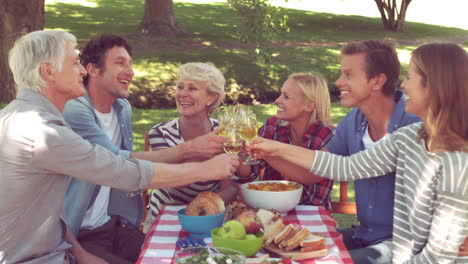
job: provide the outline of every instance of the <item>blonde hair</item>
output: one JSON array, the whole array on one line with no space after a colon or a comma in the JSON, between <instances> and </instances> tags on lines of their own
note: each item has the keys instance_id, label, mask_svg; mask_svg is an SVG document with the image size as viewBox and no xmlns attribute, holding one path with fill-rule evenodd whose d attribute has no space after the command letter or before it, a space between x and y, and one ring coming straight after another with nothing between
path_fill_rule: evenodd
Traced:
<instances>
[{"instance_id":1,"label":"blonde hair","mask_svg":"<svg viewBox=\"0 0 468 264\"><path fill-rule=\"evenodd\" d=\"M212 63L190 62L183 65L179 67L177 78L179 80L189 80L206 83L208 87L209 92L218 94L217 100L207 107L209 116L221 103L225 97L225 85L226 81L221 71L215 67Z\"/></svg>"},{"instance_id":2,"label":"blonde hair","mask_svg":"<svg viewBox=\"0 0 468 264\"><path fill-rule=\"evenodd\" d=\"M28 33L17 40L9 53L9 65L16 83L19 89L30 89L41 93L41 87L48 87L48 85L42 77L40 73L40 65L45 62L49 62L54 70L61 72L65 56L65 47L69 41L74 47L76 44L76 37L69 33L61 30L41 30Z\"/></svg>"},{"instance_id":3,"label":"blonde hair","mask_svg":"<svg viewBox=\"0 0 468 264\"><path fill-rule=\"evenodd\" d=\"M294 73L288 77L288 79L295 80L302 91L308 100L315 102L315 111L311 115L309 121L309 125L313 123L316 120L320 120L323 124L327 126L331 126L332 124L330 116L330 97L327 83L325 79L321 76L317 74L313 73Z\"/></svg>"},{"instance_id":4,"label":"blonde hair","mask_svg":"<svg viewBox=\"0 0 468 264\"><path fill-rule=\"evenodd\" d=\"M422 84L426 87L429 98L429 107L423 128L420 132L420 136L428 142L429 150L434 141L442 143L446 151L461 151L468 152L468 110L466 100L468 97L468 56L466 51L456 44L442 43L424 44L413 51L411 61L422 78Z\"/></svg>"}]
</instances>

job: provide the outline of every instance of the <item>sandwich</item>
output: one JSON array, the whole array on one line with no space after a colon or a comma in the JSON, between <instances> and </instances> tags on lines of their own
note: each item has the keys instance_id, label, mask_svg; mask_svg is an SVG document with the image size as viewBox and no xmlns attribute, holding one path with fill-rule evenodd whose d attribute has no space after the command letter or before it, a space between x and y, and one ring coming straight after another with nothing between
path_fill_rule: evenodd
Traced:
<instances>
[{"instance_id":1,"label":"sandwich","mask_svg":"<svg viewBox=\"0 0 468 264\"><path fill-rule=\"evenodd\" d=\"M318 234L312 234L308 228L299 228L293 224L289 224L285 225L281 217L277 221L273 213L269 211L260 209L257 213L264 228L264 246L269 247L272 243L278 248L286 252L295 250L296 249L301 252L295 253L293 259L299 260L304 259L325 256L327 253L326 240L325 236Z\"/></svg>"},{"instance_id":2,"label":"sandwich","mask_svg":"<svg viewBox=\"0 0 468 264\"><path fill-rule=\"evenodd\" d=\"M286 251L290 251L300 246L300 243L312 234L310 232L307 228L303 228L292 237L285 242L286 245L284 249Z\"/></svg>"},{"instance_id":3,"label":"sandwich","mask_svg":"<svg viewBox=\"0 0 468 264\"><path fill-rule=\"evenodd\" d=\"M300 229L294 226L287 236L283 239L277 243L278 247L281 248L285 248L287 245L287 241L291 238L295 236L300 230Z\"/></svg>"},{"instance_id":4,"label":"sandwich","mask_svg":"<svg viewBox=\"0 0 468 264\"><path fill-rule=\"evenodd\" d=\"M301 249L299 250L302 252L316 251L319 250L326 249L326 240L324 236L317 234L312 234L304 240L300 242Z\"/></svg>"},{"instance_id":5,"label":"sandwich","mask_svg":"<svg viewBox=\"0 0 468 264\"><path fill-rule=\"evenodd\" d=\"M270 244L274 241L274 239L285 227L284 223L283 223L282 219L280 219L268 226L267 227L265 231L264 238L264 244L268 246Z\"/></svg>"},{"instance_id":6,"label":"sandwich","mask_svg":"<svg viewBox=\"0 0 468 264\"><path fill-rule=\"evenodd\" d=\"M288 238L290 233L293 232L295 228L294 225L290 224L286 226L285 226L283 230L282 230L275 236L273 240L275 244L279 245L281 242Z\"/></svg>"}]
</instances>

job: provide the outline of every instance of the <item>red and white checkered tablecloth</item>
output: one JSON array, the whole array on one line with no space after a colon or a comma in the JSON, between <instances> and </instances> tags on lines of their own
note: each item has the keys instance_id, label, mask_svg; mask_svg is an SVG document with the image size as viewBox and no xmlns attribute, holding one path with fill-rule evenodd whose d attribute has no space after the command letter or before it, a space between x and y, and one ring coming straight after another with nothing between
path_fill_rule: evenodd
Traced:
<instances>
[{"instance_id":1,"label":"red and white checkered tablecloth","mask_svg":"<svg viewBox=\"0 0 468 264\"><path fill-rule=\"evenodd\" d=\"M351 264L353 263L342 241L342 237L336 230L336 222L329 212L322 207L304 205L300 205L283 217L286 222L300 225L308 228L311 232L323 234L327 239L328 252L327 256L322 258L299 261L302 264L333 264L338 263ZM178 250L176 242L179 237L189 236L189 234L180 226L176 212L186 206L165 206L156 219L148 232L141 252L137 264L174 264L173 254ZM208 245L212 245L212 240L210 237L204 239Z\"/></svg>"}]
</instances>

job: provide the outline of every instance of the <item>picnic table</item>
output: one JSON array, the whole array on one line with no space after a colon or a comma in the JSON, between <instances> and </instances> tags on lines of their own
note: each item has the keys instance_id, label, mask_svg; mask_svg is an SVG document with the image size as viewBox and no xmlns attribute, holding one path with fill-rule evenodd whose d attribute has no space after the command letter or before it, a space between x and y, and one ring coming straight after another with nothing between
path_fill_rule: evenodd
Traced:
<instances>
[{"instance_id":1,"label":"picnic table","mask_svg":"<svg viewBox=\"0 0 468 264\"><path fill-rule=\"evenodd\" d=\"M186 206L165 205L162 209L150 228L147 233L137 264L160 264L165 263L170 264L174 263L174 253L179 249L176 245L176 241L181 237L185 237L190 235L180 226L176 212ZM288 212L283 218L285 222L296 224L306 227L312 232L324 235L327 239L328 255L322 258L303 260L298 262L302 264L318 264L345 263L343 264L353 263L343 243L341 234L336 231L336 222L330 213L322 207L303 205L298 205L295 209ZM211 237L203 239L208 245L212 245ZM264 254L260 251L257 256Z\"/></svg>"}]
</instances>

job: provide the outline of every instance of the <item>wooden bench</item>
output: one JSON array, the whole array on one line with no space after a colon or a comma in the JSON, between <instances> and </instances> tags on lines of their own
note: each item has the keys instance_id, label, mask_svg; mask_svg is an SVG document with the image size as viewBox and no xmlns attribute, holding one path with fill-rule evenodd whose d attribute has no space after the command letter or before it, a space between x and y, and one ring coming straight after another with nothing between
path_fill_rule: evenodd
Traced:
<instances>
[{"instance_id":1,"label":"wooden bench","mask_svg":"<svg viewBox=\"0 0 468 264\"><path fill-rule=\"evenodd\" d=\"M337 202L332 202L332 208L331 212L333 213L346 214L357 214L356 206L356 202L349 202L348 199L348 182L340 182L340 190L339 201Z\"/></svg>"}]
</instances>

